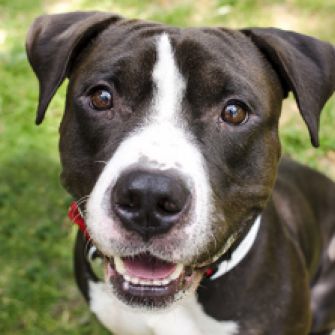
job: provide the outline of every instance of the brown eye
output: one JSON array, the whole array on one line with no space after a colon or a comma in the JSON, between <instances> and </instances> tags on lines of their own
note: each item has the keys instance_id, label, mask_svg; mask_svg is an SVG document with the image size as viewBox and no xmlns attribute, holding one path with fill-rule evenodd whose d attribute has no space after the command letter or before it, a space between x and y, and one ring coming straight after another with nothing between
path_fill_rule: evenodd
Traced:
<instances>
[{"instance_id":1,"label":"brown eye","mask_svg":"<svg viewBox=\"0 0 335 335\"><path fill-rule=\"evenodd\" d=\"M224 108L222 112L220 117L222 121L230 124L236 126L246 122L248 119L248 115L247 108L241 106L240 104L236 103L228 103Z\"/></svg>"},{"instance_id":2,"label":"brown eye","mask_svg":"<svg viewBox=\"0 0 335 335\"><path fill-rule=\"evenodd\" d=\"M113 106L113 100L112 93L106 89L101 88L96 90L90 95L90 100L92 108L93 108L100 111L111 109Z\"/></svg>"}]
</instances>

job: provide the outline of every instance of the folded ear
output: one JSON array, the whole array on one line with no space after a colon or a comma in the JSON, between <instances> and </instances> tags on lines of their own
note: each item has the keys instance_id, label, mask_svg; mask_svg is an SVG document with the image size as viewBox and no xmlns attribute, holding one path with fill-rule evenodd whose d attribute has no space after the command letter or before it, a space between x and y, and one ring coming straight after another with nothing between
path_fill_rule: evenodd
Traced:
<instances>
[{"instance_id":1,"label":"folded ear","mask_svg":"<svg viewBox=\"0 0 335 335\"><path fill-rule=\"evenodd\" d=\"M292 91L296 100L300 112L309 130L311 141L314 146L319 146L318 134L320 115L322 108L335 90L335 48L330 44L311 37L288 31L272 28L255 28L242 30L256 45L265 55L279 75L286 93Z\"/></svg>"},{"instance_id":2,"label":"folded ear","mask_svg":"<svg viewBox=\"0 0 335 335\"><path fill-rule=\"evenodd\" d=\"M71 13L41 16L36 19L29 30L26 43L26 49L29 61L39 81L39 102L36 119L36 124L40 124L43 120L47 108L53 96L67 75L72 61L82 48L93 38L112 23L122 19L118 16L113 14L96 12L75 12Z\"/></svg>"}]
</instances>

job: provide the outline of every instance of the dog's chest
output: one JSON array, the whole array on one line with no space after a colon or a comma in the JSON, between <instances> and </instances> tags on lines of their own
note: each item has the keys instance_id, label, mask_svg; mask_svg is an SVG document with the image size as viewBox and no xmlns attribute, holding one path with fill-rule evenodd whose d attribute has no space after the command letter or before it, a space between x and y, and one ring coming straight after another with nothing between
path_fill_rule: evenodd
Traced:
<instances>
[{"instance_id":1,"label":"dog's chest","mask_svg":"<svg viewBox=\"0 0 335 335\"><path fill-rule=\"evenodd\" d=\"M90 282L90 307L102 324L116 335L177 335L181 334L186 335L233 335L238 334L238 326L236 322L230 321L218 321L206 315L194 295L190 296L182 301L183 302L170 311L153 313L148 313L128 310L121 306L119 302L110 294L108 294L105 284L101 283L94 283Z\"/></svg>"}]
</instances>

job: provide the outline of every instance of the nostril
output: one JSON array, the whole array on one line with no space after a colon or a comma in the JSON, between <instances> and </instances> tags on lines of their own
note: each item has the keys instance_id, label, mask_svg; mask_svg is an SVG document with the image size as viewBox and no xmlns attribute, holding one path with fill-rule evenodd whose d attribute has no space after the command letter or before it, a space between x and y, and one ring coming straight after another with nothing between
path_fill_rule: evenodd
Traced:
<instances>
[{"instance_id":1,"label":"nostril","mask_svg":"<svg viewBox=\"0 0 335 335\"><path fill-rule=\"evenodd\" d=\"M139 206L137 206L133 203L120 203L120 202L115 204L117 208L121 209L122 210L131 212L133 211L137 211L138 207Z\"/></svg>"},{"instance_id":2,"label":"nostril","mask_svg":"<svg viewBox=\"0 0 335 335\"><path fill-rule=\"evenodd\" d=\"M163 215L173 215L178 213L183 209L175 203L177 202L167 198L162 198L157 202L157 206L156 207L158 211L159 212Z\"/></svg>"},{"instance_id":3,"label":"nostril","mask_svg":"<svg viewBox=\"0 0 335 335\"><path fill-rule=\"evenodd\" d=\"M130 190L125 191L127 192L122 192L122 189L121 192L114 192L113 197L113 201L116 206L117 207L122 210L127 211L138 211L141 207L141 197L137 192Z\"/></svg>"}]
</instances>

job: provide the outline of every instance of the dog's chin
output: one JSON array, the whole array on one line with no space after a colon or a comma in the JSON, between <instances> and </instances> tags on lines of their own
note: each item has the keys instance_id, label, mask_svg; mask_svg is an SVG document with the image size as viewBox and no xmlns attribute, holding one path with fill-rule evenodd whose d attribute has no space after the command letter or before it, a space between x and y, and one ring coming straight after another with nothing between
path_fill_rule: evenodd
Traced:
<instances>
[{"instance_id":1,"label":"dog's chin","mask_svg":"<svg viewBox=\"0 0 335 335\"><path fill-rule=\"evenodd\" d=\"M182 298L188 293L196 289L200 282L203 273L192 268L181 264L171 263L153 256L148 253L145 253L130 257L116 257L105 261L105 280L112 288L113 292L117 298L130 307L150 310L155 309L164 309L169 307Z\"/></svg>"}]
</instances>

